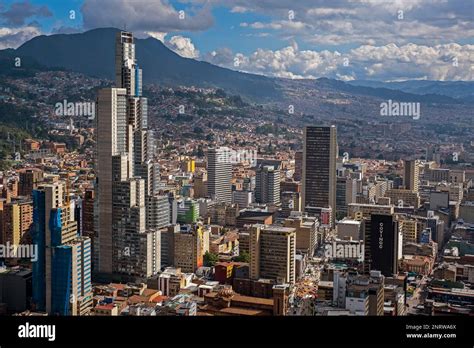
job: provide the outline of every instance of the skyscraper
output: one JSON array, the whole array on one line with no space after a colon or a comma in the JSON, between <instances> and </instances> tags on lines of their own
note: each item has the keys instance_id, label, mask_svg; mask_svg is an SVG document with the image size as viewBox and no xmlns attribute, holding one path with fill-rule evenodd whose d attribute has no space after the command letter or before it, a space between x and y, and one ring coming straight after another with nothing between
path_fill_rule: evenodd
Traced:
<instances>
[{"instance_id":1,"label":"skyscraper","mask_svg":"<svg viewBox=\"0 0 474 348\"><path fill-rule=\"evenodd\" d=\"M303 151L296 151L295 154L295 171L293 177L294 180L296 181L300 181L302 177L303 156Z\"/></svg>"},{"instance_id":2,"label":"skyscraper","mask_svg":"<svg viewBox=\"0 0 474 348\"><path fill-rule=\"evenodd\" d=\"M250 279L266 278L275 280L278 283L294 283L296 279L296 263L295 259L296 251L296 235L295 228L277 226L275 225L266 226L257 224L252 226L250 233L249 247L250 251Z\"/></svg>"},{"instance_id":3,"label":"skyscraper","mask_svg":"<svg viewBox=\"0 0 474 348\"><path fill-rule=\"evenodd\" d=\"M169 197L165 195L154 195L147 198L147 211L146 220L147 228L154 229L159 229L164 228L168 226L170 222L170 210Z\"/></svg>"},{"instance_id":4,"label":"skyscraper","mask_svg":"<svg viewBox=\"0 0 474 348\"><path fill-rule=\"evenodd\" d=\"M336 183L336 208L337 212L341 217L347 215L348 204L357 202L356 201L357 187L357 183L355 179L348 177L338 177Z\"/></svg>"},{"instance_id":5,"label":"skyscraper","mask_svg":"<svg viewBox=\"0 0 474 348\"><path fill-rule=\"evenodd\" d=\"M100 89L97 101L97 150L96 154L97 198L95 202L97 211L96 218L97 240L94 244L94 251L98 252L96 270L99 274L129 277L148 277L156 273L160 268L159 245L159 235L157 231L146 227L147 203L152 201L148 197L153 194L156 175L151 159L152 140L147 127L147 99L142 97L142 73L136 62L134 38L132 34L127 32L118 32L116 36L115 49L115 66L116 88ZM148 210L152 215L154 206L150 206Z\"/></svg>"},{"instance_id":6,"label":"skyscraper","mask_svg":"<svg viewBox=\"0 0 474 348\"><path fill-rule=\"evenodd\" d=\"M370 219L365 222L365 236L364 240L365 246L365 254L364 256L366 271L375 270L379 271L384 275L390 277L398 273L398 260L401 256L401 247L402 237L398 221L396 221L393 214L371 214Z\"/></svg>"},{"instance_id":7,"label":"skyscraper","mask_svg":"<svg viewBox=\"0 0 474 348\"><path fill-rule=\"evenodd\" d=\"M416 160L405 160L404 163L404 183L405 189L415 191L413 192L418 192L418 186L419 168L418 161Z\"/></svg>"},{"instance_id":8,"label":"skyscraper","mask_svg":"<svg viewBox=\"0 0 474 348\"><path fill-rule=\"evenodd\" d=\"M336 205L336 170L337 148L337 135L335 126L325 127L307 126L304 130L304 134L302 192L302 199L303 209L306 210L310 207L328 208L332 208L332 222L334 222Z\"/></svg>"},{"instance_id":9,"label":"skyscraper","mask_svg":"<svg viewBox=\"0 0 474 348\"><path fill-rule=\"evenodd\" d=\"M268 165L263 165L257 168L256 177L256 185L255 198L257 203L265 203L276 204L280 203L280 173L279 168L274 166Z\"/></svg>"},{"instance_id":10,"label":"skyscraper","mask_svg":"<svg viewBox=\"0 0 474 348\"><path fill-rule=\"evenodd\" d=\"M208 190L208 194L212 199L217 201L232 204L232 163L223 156L222 155L222 149L210 148L207 155L207 167L208 179L207 184Z\"/></svg>"},{"instance_id":11,"label":"skyscraper","mask_svg":"<svg viewBox=\"0 0 474 348\"><path fill-rule=\"evenodd\" d=\"M131 143L129 151L130 157L131 175L138 176L145 180L146 188L145 194L150 196L152 187L153 168L151 161L151 147L152 143L151 134L148 130L148 111L147 98L142 97L142 71L136 63L134 39L132 33L126 32L118 32L116 37L115 60L116 87L126 89L127 101L127 121L131 128L127 135L127 141Z\"/></svg>"},{"instance_id":12,"label":"skyscraper","mask_svg":"<svg viewBox=\"0 0 474 348\"><path fill-rule=\"evenodd\" d=\"M51 313L62 315L84 315L90 312L92 305L92 294L91 271L91 245L89 237L78 237L65 244L59 245L53 248L52 267L53 272L51 289L52 301Z\"/></svg>"},{"instance_id":13,"label":"skyscraper","mask_svg":"<svg viewBox=\"0 0 474 348\"><path fill-rule=\"evenodd\" d=\"M38 256L37 261L33 263L33 302L37 310L46 312L55 315L80 315L88 313L92 305L91 260L90 238L78 236L77 231L77 222L72 220L71 205L67 202L62 202L63 182L45 185L33 191L34 209L33 215L34 223L32 234L33 243L38 246Z\"/></svg>"},{"instance_id":14,"label":"skyscraper","mask_svg":"<svg viewBox=\"0 0 474 348\"><path fill-rule=\"evenodd\" d=\"M37 261L32 264L33 277L32 282L32 293L33 301L37 309L43 311L51 311L51 270L47 270L47 265L51 265L51 234L50 223L51 211L62 206L63 191L63 187L61 183L55 183L53 184L45 185L39 189L32 192L33 198L33 219L32 240L34 244L38 246L38 252Z\"/></svg>"},{"instance_id":15,"label":"skyscraper","mask_svg":"<svg viewBox=\"0 0 474 348\"><path fill-rule=\"evenodd\" d=\"M117 88L108 88L99 91L97 103L97 127L96 160L97 196L95 201L97 214L96 230L98 239L94 243L94 251L98 253L97 262L95 266L97 272L112 274L112 226L113 222L112 209L113 195L112 186L113 182L112 171L112 162L113 156L122 153L128 153L127 138L127 127L128 129L126 106L126 90Z\"/></svg>"},{"instance_id":16,"label":"skyscraper","mask_svg":"<svg viewBox=\"0 0 474 348\"><path fill-rule=\"evenodd\" d=\"M84 194L82 202L82 235L91 238L91 254L94 255L94 247L93 242L96 238L96 232L94 226L94 209L95 191L92 189L87 189ZM92 261L95 262L95 260Z\"/></svg>"}]
</instances>

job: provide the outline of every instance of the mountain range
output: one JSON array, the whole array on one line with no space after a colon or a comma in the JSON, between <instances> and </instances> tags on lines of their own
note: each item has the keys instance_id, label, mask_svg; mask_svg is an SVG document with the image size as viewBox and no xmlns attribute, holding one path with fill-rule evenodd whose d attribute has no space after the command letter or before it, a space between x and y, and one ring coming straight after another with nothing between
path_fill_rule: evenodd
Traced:
<instances>
[{"instance_id":1,"label":"mountain range","mask_svg":"<svg viewBox=\"0 0 474 348\"><path fill-rule=\"evenodd\" d=\"M376 98L433 103L474 103L474 82L411 81L397 82L359 81L345 82L326 78L302 80L295 81L240 72L216 66L206 62L182 57L165 46L161 41L151 37L144 39L136 39L136 54L138 63L143 70L144 83L155 83L167 86L189 86L221 88L233 94L238 94L247 99L263 103L267 101L280 101L289 98L293 87L313 89L332 89L340 93L344 93L370 96ZM38 36L26 42L17 49L0 50L0 74L27 74L32 71L40 70L63 69L81 73L98 78L114 80L114 52L115 34L120 29L110 28L99 28L82 33L45 35ZM22 68L17 67L12 63L16 57L22 58Z\"/></svg>"},{"instance_id":2,"label":"mountain range","mask_svg":"<svg viewBox=\"0 0 474 348\"><path fill-rule=\"evenodd\" d=\"M467 98L474 96L474 83L467 81L443 81L421 80L395 81L389 82L362 80L354 80L347 83L354 86L360 86L378 88L385 88L395 90L400 90L408 93L424 95L425 94L435 94L447 96L458 99Z\"/></svg>"}]
</instances>

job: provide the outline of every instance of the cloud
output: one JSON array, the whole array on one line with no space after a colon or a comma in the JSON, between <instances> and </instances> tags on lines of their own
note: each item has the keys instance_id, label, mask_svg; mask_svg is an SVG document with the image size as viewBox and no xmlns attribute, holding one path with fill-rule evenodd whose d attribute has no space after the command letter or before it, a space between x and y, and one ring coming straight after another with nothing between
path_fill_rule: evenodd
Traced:
<instances>
[{"instance_id":1,"label":"cloud","mask_svg":"<svg viewBox=\"0 0 474 348\"><path fill-rule=\"evenodd\" d=\"M354 15L356 14L356 10L352 9L338 8L328 8L322 7L320 8L311 8L307 10L307 15L310 16L316 16L321 17L339 15L343 15L345 16L350 15Z\"/></svg>"},{"instance_id":2,"label":"cloud","mask_svg":"<svg viewBox=\"0 0 474 348\"><path fill-rule=\"evenodd\" d=\"M245 27L247 26L254 29L263 29L284 30L288 34L289 32L298 31L311 28L313 27L301 21L283 20L280 21L274 21L269 23L255 22L250 24L246 23L241 23L241 26Z\"/></svg>"},{"instance_id":3,"label":"cloud","mask_svg":"<svg viewBox=\"0 0 474 348\"><path fill-rule=\"evenodd\" d=\"M164 43L165 42L165 38L167 34L166 32L153 32L149 31L145 33L148 36L150 36Z\"/></svg>"},{"instance_id":4,"label":"cloud","mask_svg":"<svg viewBox=\"0 0 474 348\"><path fill-rule=\"evenodd\" d=\"M79 33L83 31L80 28L67 26L59 26L52 29L51 34L70 34Z\"/></svg>"},{"instance_id":5,"label":"cloud","mask_svg":"<svg viewBox=\"0 0 474 348\"><path fill-rule=\"evenodd\" d=\"M230 12L233 13L244 13L249 12L249 9L245 7L240 6L236 6L232 8Z\"/></svg>"},{"instance_id":6,"label":"cloud","mask_svg":"<svg viewBox=\"0 0 474 348\"><path fill-rule=\"evenodd\" d=\"M190 31L195 31L207 29L213 25L213 21L210 6L206 5L181 12L176 10L167 0L136 0L132 1L122 0L85 0L81 10L83 17L85 29L89 29L109 26L119 28L127 27L127 30L141 32L167 32L183 30Z\"/></svg>"},{"instance_id":7,"label":"cloud","mask_svg":"<svg viewBox=\"0 0 474 348\"><path fill-rule=\"evenodd\" d=\"M186 38L178 35L179 36L173 36L170 40L166 42L166 45L175 52L181 56L187 58L199 58L199 51L195 47L190 38Z\"/></svg>"},{"instance_id":8,"label":"cloud","mask_svg":"<svg viewBox=\"0 0 474 348\"><path fill-rule=\"evenodd\" d=\"M12 3L9 9L5 11L0 12L0 19L3 25L14 27L18 27L24 25L27 19L33 17L51 17L52 15L48 7L44 6L38 6L34 5L29 1L20 2Z\"/></svg>"},{"instance_id":9,"label":"cloud","mask_svg":"<svg viewBox=\"0 0 474 348\"><path fill-rule=\"evenodd\" d=\"M236 6L244 7L253 12L263 14L270 19L266 21L244 22L240 26L251 30L273 30L280 35L280 39L297 37L304 42L315 44L332 45L336 46L349 44L358 45L370 42L377 45L383 45L391 42L401 45L413 42L419 44L440 44L463 40L471 42L474 36L473 5L471 1L453 0L393 0L389 1L373 0L336 0L332 1L322 0L267 0L263 1L243 0L225 0L221 4L229 7Z\"/></svg>"},{"instance_id":10,"label":"cloud","mask_svg":"<svg viewBox=\"0 0 474 348\"><path fill-rule=\"evenodd\" d=\"M27 27L15 28L0 28L0 49L12 48L16 48L20 46L20 45L36 36L42 34L40 29L36 26L25 26Z\"/></svg>"},{"instance_id":11,"label":"cloud","mask_svg":"<svg viewBox=\"0 0 474 348\"><path fill-rule=\"evenodd\" d=\"M258 49L247 55L240 53L234 54L228 49L218 51L205 55L204 59L214 64L243 71L277 77L294 78L313 78L326 77L335 78L347 81L357 79L392 80L401 79L460 80L474 80L474 45L461 45L454 43L431 46L419 45L412 43L400 46L393 43L381 46L362 45L345 53L334 50L301 50L294 41L290 46L277 50Z\"/></svg>"}]
</instances>

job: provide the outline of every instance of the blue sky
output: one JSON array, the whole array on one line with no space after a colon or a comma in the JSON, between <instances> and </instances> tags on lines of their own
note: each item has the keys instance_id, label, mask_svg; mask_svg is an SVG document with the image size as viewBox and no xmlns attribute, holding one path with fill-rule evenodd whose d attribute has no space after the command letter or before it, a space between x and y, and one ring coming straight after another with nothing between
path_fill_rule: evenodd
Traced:
<instances>
[{"instance_id":1,"label":"blue sky","mask_svg":"<svg viewBox=\"0 0 474 348\"><path fill-rule=\"evenodd\" d=\"M422 79L443 80L474 80L474 1L455 0L316 0L51 0L3 0L0 6L0 48L15 48L36 35L79 32L99 27L126 27L140 38L153 36L182 56L206 61L225 67L265 75L292 78L315 78L323 76L345 80L362 79L385 80ZM68 18L71 10L75 11L75 19ZM181 9L185 16L180 16Z\"/></svg>"}]
</instances>

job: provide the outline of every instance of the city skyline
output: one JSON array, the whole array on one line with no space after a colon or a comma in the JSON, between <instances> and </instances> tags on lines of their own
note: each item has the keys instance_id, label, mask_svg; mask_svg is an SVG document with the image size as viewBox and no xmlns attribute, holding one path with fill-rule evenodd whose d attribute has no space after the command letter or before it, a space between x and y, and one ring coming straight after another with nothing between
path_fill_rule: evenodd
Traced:
<instances>
[{"instance_id":1,"label":"city skyline","mask_svg":"<svg viewBox=\"0 0 474 348\"><path fill-rule=\"evenodd\" d=\"M0 6L0 314L1 344L46 342L88 344L140 343L146 341L175 344L180 336L212 346L226 341L248 344L248 336L263 344L283 343L291 347L308 340L313 344L429 344L436 342L453 346L472 341L466 322L474 313L474 143L471 21L466 3L460 1L386 0L287 1L207 0L74 0L70 1L8 0ZM345 322L336 335L313 335L312 331L334 332L334 319ZM118 335L104 335L105 323L113 326ZM227 320L251 323L244 331Z\"/></svg>"}]
</instances>

